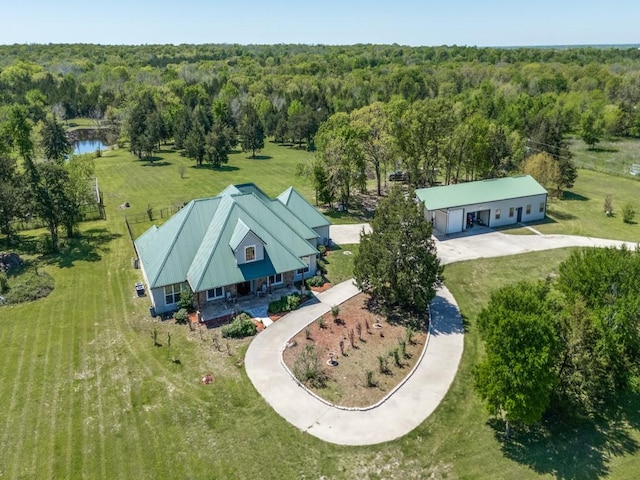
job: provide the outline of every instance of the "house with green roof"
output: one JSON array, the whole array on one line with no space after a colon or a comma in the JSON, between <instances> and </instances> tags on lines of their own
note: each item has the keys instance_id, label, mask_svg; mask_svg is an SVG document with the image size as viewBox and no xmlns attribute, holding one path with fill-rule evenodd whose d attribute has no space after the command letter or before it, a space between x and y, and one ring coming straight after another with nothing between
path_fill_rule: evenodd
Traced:
<instances>
[{"instance_id":1,"label":"house with green roof","mask_svg":"<svg viewBox=\"0 0 640 480\"><path fill-rule=\"evenodd\" d=\"M317 245L328 243L330 222L291 187L273 200L254 184L230 185L216 197L192 200L160 227L153 226L134 241L143 275L155 312L160 313L174 310L182 292L188 290L194 293L199 309L213 302L262 293L273 288L292 284L316 273Z\"/></svg>"},{"instance_id":2,"label":"house with green roof","mask_svg":"<svg viewBox=\"0 0 640 480\"><path fill-rule=\"evenodd\" d=\"M416 196L424 205L425 218L431 221L436 231L446 234L462 232L476 224L492 227L498 227L523 222L529 222L544 219L546 214L547 191L532 177L528 175L491 179L451 185L426 188L416 190Z\"/></svg>"}]
</instances>

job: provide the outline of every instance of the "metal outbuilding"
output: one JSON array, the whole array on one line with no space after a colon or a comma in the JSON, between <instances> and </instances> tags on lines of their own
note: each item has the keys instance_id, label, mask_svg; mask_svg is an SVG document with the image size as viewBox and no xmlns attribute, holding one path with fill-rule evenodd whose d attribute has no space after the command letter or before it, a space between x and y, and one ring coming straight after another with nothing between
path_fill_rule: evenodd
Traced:
<instances>
[{"instance_id":1,"label":"metal outbuilding","mask_svg":"<svg viewBox=\"0 0 640 480\"><path fill-rule=\"evenodd\" d=\"M462 232L476 224L492 227L497 227L524 222L529 222L544 219L546 214L547 191L532 177L528 175L491 179L451 185L426 188L416 190L416 196L424 205L425 218L431 221L436 231L446 234Z\"/></svg>"}]
</instances>

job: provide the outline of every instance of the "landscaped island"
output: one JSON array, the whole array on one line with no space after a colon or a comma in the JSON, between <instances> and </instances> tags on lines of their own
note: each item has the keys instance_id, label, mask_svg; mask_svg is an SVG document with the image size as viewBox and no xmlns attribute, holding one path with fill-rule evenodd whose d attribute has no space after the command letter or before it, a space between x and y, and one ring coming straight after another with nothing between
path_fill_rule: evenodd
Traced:
<instances>
[{"instance_id":1,"label":"landscaped island","mask_svg":"<svg viewBox=\"0 0 640 480\"><path fill-rule=\"evenodd\" d=\"M287 343L283 356L286 365L293 375L320 397L333 404L346 407L368 407L374 405L390 393L402 382L420 359L427 340L428 319L426 313L423 318L388 318L371 312L367 307L368 295L360 294L320 317L303 329Z\"/></svg>"}]
</instances>

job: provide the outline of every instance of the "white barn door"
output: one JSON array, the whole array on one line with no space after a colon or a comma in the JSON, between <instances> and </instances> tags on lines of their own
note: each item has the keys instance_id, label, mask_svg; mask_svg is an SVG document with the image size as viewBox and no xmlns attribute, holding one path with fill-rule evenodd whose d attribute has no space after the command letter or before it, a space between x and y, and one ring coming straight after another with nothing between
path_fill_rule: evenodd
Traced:
<instances>
[{"instance_id":1,"label":"white barn door","mask_svg":"<svg viewBox=\"0 0 640 480\"><path fill-rule=\"evenodd\" d=\"M448 221L446 233L448 234L460 232L463 230L463 217L464 209L460 208L461 209L449 210Z\"/></svg>"}]
</instances>

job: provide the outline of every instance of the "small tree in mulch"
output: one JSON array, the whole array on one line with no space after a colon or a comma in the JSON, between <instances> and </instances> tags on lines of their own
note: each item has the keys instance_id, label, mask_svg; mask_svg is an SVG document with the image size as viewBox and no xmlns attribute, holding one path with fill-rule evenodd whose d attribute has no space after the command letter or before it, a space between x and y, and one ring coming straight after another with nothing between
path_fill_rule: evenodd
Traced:
<instances>
[{"instance_id":1,"label":"small tree in mulch","mask_svg":"<svg viewBox=\"0 0 640 480\"><path fill-rule=\"evenodd\" d=\"M339 341L339 345L340 351L342 356L345 356L344 347L344 341L342 340Z\"/></svg>"},{"instance_id":2,"label":"small tree in mulch","mask_svg":"<svg viewBox=\"0 0 640 480\"><path fill-rule=\"evenodd\" d=\"M409 358L407 353L406 350L406 342L403 338L399 337L398 340L399 347L399 352L402 358Z\"/></svg>"},{"instance_id":3,"label":"small tree in mulch","mask_svg":"<svg viewBox=\"0 0 640 480\"><path fill-rule=\"evenodd\" d=\"M390 356L392 356L394 360L394 364L399 368L403 366L402 362L401 361L401 357L400 352L398 347L396 347L390 352Z\"/></svg>"},{"instance_id":4,"label":"small tree in mulch","mask_svg":"<svg viewBox=\"0 0 640 480\"><path fill-rule=\"evenodd\" d=\"M318 318L317 323L319 328L321 329L325 329L326 327L326 322L324 318L322 316Z\"/></svg>"},{"instance_id":5,"label":"small tree in mulch","mask_svg":"<svg viewBox=\"0 0 640 480\"><path fill-rule=\"evenodd\" d=\"M356 330L358 337L359 340L362 341L362 326L360 322L358 322L356 326Z\"/></svg>"},{"instance_id":6,"label":"small tree in mulch","mask_svg":"<svg viewBox=\"0 0 640 480\"><path fill-rule=\"evenodd\" d=\"M355 348L355 334L353 329L350 329L348 335L349 341L352 348Z\"/></svg>"},{"instance_id":7,"label":"small tree in mulch","mask_svg":"<svg viewBox=\"0 0 640 480\"><path fill-rule=\"evenodd\" d=\"M388 374L390 372L388 364L388 357L384 355L380 355L376 358L378 358L379 368L380 373L384 374Z\"/></svg>"},{"instance_id":8,"label":"small tree in mulch","mask_svg":"<svg viewBox=\"0 0 640 480\"><path fill-rule=\"evenodd\" d=\"M375 380L374 373L372 370L366 370L365 375L365 386L369 388L372 388L377 386L377 381Z\"/></svg>"},{"instance_id":9,"label":"small tree in mulch","mask_svg":"<svg viewBox=\"0 0 640 480\"><path fill-rule=\"evenodd\" d=\"M406 340L409 345L414 345L415 343L414 334L415 336L415 332L412 327L408 327L406 330Z\"/></svg>"},{"instance_id":10,"label":"small tree in mulch","mask_svg":"<svg viewBox=\"0 0 640 480\"><path fill-rule=\"evenodd\" d=\"M293 369L294 374L298 379L304 383L307 383L315 387L321 388L326 385L327 377L326 373L324 371L318 352L314 345L309 344L304 347L304 349L296 359Z\"/></svg>"},{"instance_id":11,"label":"small tree in mulch","mask_svg":"<svg viewBox=\"0 0 640 480\"><path fill-rule=\"evenodd\" d=\"M371 328L369 323L367 319L365 319L365 329L368 334L371 334Z\"/></svg>"},{"instance_id":12,"label":"small tree in mulch","mask_svg":"<svg viewBox=\"0 0 640 480\"><path fill-rule=\"evenodd\" d=\"M333 305L331 308L331 314L333 318L334 323L339 323L339 319L340 307L337 305Z\"/></svg>"}]
</instances>

